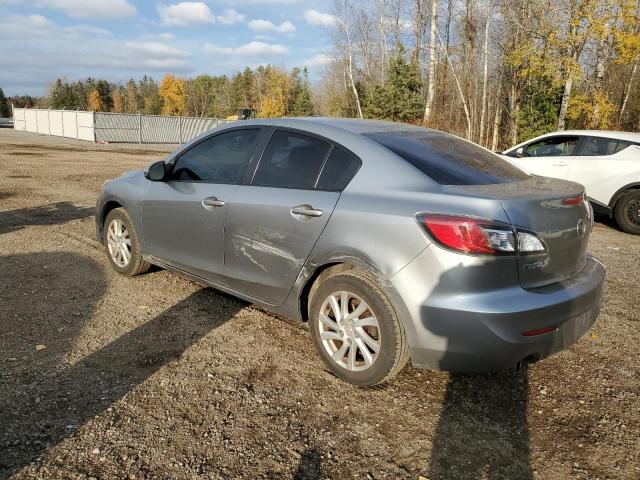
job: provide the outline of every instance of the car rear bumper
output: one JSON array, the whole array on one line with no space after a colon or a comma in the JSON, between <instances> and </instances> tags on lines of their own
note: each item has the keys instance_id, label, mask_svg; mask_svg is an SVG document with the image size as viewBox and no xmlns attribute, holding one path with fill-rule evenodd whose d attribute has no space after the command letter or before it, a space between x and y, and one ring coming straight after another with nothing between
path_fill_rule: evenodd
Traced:
<instances>
[{"instance_id":1,"label":"car rear bumper","mask_svg":"<svg viewBox=\"0 0 640 480\"><path fill-rule=\"evenodd\" d=\"M536 361L566 348L586 333L595 321L601 307L605 267L597 260L589 255L584 268L569 280L538 289L526 290L518 286L475 293L448 294L444 295L420 293L414 282L411 294L402 297L409 317L404 323L407 331L413 365L417 367L468 372L491 372L516 368L522 362ZM399 292L406 288L408 279L417 274L412 268L425 268L419 265L408 265L394 280L394 286ZM522 333L556 326L552 332L528 336Z\"/></svg>"}]
</instances>

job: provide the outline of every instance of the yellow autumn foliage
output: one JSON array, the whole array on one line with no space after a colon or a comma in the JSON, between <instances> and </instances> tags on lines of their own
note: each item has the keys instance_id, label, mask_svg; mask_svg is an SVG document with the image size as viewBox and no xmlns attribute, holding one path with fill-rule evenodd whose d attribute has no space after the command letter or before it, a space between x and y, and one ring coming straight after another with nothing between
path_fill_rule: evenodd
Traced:
<instances>
[{"instance_id":1,"label":"yellow autumn foliage","mask_svg":"<svg viewBox=\"0 0 640 480\"><path fill-rule=\"evenodd\" d=\"M104 105L100 94L98 90L95 89L90 92L89 99L89 107L91 111L99 112L104 110Z\"/></svg>"},{"instance_id":2,"label":"yellow autumn foliage","mask_svg":"<svg viewBox=\"0 0 640 480\"><path fill-rule=\"evenodd\" d=\"M168 74L163 77L159 87L159 93L163 101L162 112L163 115L182 115L185 113L187 101L187 87L186 82L183 78L178 78L170 74Z\"/></svg>"}]
</instances>

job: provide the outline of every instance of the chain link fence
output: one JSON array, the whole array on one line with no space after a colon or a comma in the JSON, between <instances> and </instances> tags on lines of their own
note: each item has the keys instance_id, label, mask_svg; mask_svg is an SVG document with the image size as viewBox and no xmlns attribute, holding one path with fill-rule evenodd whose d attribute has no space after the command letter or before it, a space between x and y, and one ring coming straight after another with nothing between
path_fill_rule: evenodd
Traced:
<instances>
[{"instance_id":1,"label":"chain link fence","mask_svg":"<svg viewBox=\"0 0 640 480\"><path fill-rule=\"evenodd\" d=\"M164 143L175 144L184 143L210 129L230 121L210 118L166 116L77 111L14 108L14 129L18 130L90 141L110 143Z\"/></svg>"}]
</instances>

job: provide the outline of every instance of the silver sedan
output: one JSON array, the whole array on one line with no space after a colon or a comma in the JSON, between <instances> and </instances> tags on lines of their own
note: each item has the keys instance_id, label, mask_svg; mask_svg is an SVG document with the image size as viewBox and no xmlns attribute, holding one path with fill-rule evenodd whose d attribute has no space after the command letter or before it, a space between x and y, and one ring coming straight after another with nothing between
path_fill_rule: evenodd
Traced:
<instances>
[{"instance_id":1,"label":"silver sedan","mask_svg":"<svg viewBox=\"0 0 640 480\"><path fill-rule=\"evenodd\" d=\"M356 385L373 385L387 380L401 370L409 359L417 367L484 372L516 368L524 362L534 362L572 344L592 326L601 306L604 266L585 252L592 226L592 212L580 184L529 175L491 152L452 135L433 130L387 122L340 119L310 118L242 121L206 133L140 172L131 172L106 183L97 203L97 232L113 268L123 275L137 275L155 264L287 316L309 322L313 343L330 372Z\"/></svg>"}]
</instances>

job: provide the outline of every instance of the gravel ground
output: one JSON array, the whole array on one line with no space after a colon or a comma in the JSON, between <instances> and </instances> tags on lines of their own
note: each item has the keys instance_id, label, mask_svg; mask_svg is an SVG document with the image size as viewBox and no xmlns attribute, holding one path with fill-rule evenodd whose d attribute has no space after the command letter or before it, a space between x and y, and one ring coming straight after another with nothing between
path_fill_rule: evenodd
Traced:
<instances>
[{"instance_id":1,"label":"gravel ground","mask_svg":"<svg viewBox=\"0 0 640 480\"><path fill-rule=\"evenodd\" d=\"M397 378L380 388L358 389L338 381L322 368L304 325L266 313L250 305L161 270L131 279L120 277L110 269L100 245L94 240L93 206L102 182L129 169L139 168L171 150L170 146L97 145L6 130L0 130L0 473L0 478L285 478L308 479L384 478L633 479L640 479L640 316L635 304L639 297L640 238L621 233L609 223L597 223L589 248L608 268L603 310L592 330L570 349L519 372L487 376L467 376L407 368Z\"/></svg>"}]
</instances>

